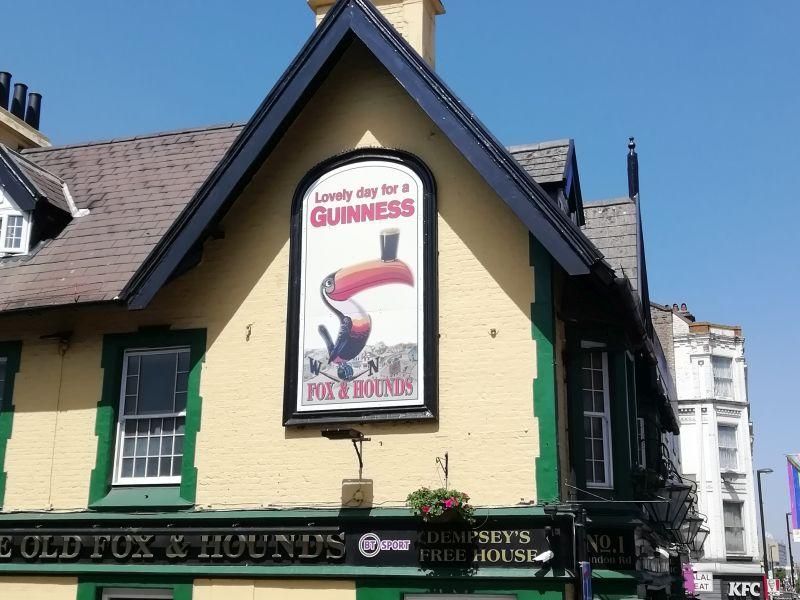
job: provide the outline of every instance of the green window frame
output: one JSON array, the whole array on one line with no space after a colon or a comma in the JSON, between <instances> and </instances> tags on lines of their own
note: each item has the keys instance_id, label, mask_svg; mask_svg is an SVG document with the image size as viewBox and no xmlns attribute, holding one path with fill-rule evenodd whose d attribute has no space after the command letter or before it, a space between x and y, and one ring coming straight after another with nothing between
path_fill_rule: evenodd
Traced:
<instances>
[{"instance_id":1,"label":"green window frame","mask_svg":"<svg viewBox=\"0 0 800 600\"><path fill-rule=\"evenodd\" d=\"M4 467L7 444L12 432L14 411L13 396L15 377L19 370L21 357L21 342L17 341L0 342L0 358L5 364L3 381L0 382L0 510L3 506L7 479L7 474Z\"/></svg>"},{"instance_id":2,"label":"green window frame","mask_svg":"<svg viewBox=\"0 0 800 600\"><path fill-rule=\"evenodd\" d=\"M150 328L131 333L108 334L104 336L101 363L104 374L101 399L98 404L95 431L97 438L97 450L95 466L91 474L88 508L99 510L119 510L143 508L165 510L191 509L196 501L197 471L195 465L196 437L200 428L202 401L199 391L202 366L205 357L206 341L206 329L173 330L166 328ZM188 383L183 454L180 483L163 485L112 485L124 357L127 350L141 350L167 348L172 347L188 347L190 351L190 367Z\"/></svg>"},{"instance_id":3,"label":"green window frame","mask_svg":"<svg viewBox=\"0 0 800 600\"><path fill-rule=\"evenodd\" d=\"M79 578L76 600L102 600L104 591L113 589L146 590L166 590L172 592L172 600L192 600L193 584L192 579L180 578L169 578L146 576L139 576L128 578L117 576L93 576Z\"/></svg>"}]
</instances>

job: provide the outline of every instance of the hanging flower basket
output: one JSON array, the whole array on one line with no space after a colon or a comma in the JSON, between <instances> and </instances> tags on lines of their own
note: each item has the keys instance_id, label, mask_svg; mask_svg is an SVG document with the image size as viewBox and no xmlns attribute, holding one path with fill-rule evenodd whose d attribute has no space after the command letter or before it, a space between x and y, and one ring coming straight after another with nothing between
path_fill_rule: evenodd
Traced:
<instances>
[{"instance_id":1,"label":"hanging flower basket","mask_svg":"<svg viewBox=\"0 0 800 600\"><path fill-rule=\"evenodd\" d=\"M408 507L426 523L437 523L457 521L472 523L475 508L469 504L469 496L456 490L441 488L432 490L427 487L423 487L409 494L406 501Z\"/></svg>"}]
</instances>

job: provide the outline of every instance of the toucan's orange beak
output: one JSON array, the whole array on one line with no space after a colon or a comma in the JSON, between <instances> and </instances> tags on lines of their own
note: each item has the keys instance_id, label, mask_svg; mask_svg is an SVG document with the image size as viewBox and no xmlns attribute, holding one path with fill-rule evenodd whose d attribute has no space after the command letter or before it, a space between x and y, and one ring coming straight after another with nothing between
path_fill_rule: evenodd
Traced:
<instances>
[{"instance_id":1,"label":"toucan's orange beak","mask_svg":"<svg viewBox=\"0 0 800 600\"><path fill-rule=\"evenodd\" d=\"M342 268L334 274L334 285L332 290L326 294L333 300L339 301L348 299L355 294L370 288L391 284L397 284L414 285L414 278L409 267L403 261L397 260L385 262L378 260L374 260Z\"/></svg>"}]
</instances>

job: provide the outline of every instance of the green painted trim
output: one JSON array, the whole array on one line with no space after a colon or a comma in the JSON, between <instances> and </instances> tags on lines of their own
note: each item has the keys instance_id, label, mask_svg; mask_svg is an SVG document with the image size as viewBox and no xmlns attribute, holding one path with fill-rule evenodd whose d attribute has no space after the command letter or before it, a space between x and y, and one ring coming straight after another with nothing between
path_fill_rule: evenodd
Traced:
<instances>
[{"instance_id":1,"label":"green painted trim","mask_svg":"<svg viewBox=\"0 0 800 600\"><path fill-rule=\"evenodd\" d=\"M344 521L351 520L412 518L417 519L409 509L381 508L371 509L304 509L222 510L196 510L176 512L169 511L140 513L136 512L109 512L96 513L92 511L68 512L26 512L0 513L0 523L33 521L42 522L52 521L91 520L98 523L117 520L141 522L148 521L162 521L166 519L173 522L204 520L219 518L243 520L252 519L315 519L329 518ZM494 508L477 508L474 515L479 519L490 517L542 517L547 516L542 506Z\"/></svg>"},{"instance_id":2,"label":"green painted trim","mask_svg":"<svg viewBox=\"0 0 800 600\"><path fill-rule=\"evenodd\" d=\"M149 509L191 509L195 504L181 497L181 491L179 486L129 486L112 488L107 495L91 505L92 510L124 510L129 509L133 510L145 506Z\"/></svg>"},{"instance_id":3,"label":"green painted trim","mask_svg":"<svg viewBox=\"0 0 800 600\"><path fill-rule=\"evenodd\" d=\"M179 497L181 502L169 506L178 509L193 505L196 499L197 471L195 467L196 440L201 420L200 376L206 348L206 333L205 329L171 330L164 328L149 328L130 333L104 335L101 363L104 373L101 399L98 403L95 433L98 440L95 466L91 474L88 506L94 509L119 508L111 499L104 501L112 490L111 482L113 467L115 436L119 405L119 399L124 351L134 348L155 348L175 346L189 346L191 367L188 385L187 412L184 442L184 450ZM165 496L156 494L144 498L144 493L141 498L145 502L139 507L152 508L169 508L162 505Z\"/></svg>"},{"instance_id":4,"label":"green painted trim","mask_svg":"<svg viewBox=\"0 0 800 600\"><path fill-rule=\"evenodd\" d=\"M138 576L134 579L129 579L115 575L107 576L100 575L89 578L79 578L76 600L100 600L102 591L107 588L154 589L172 590L173 600L192 600L193 584L192 579L161 578L157 577L145 578Z\"/></svg>"},{"instance_id":5,"label":"green painted trim","mask_svg":"<svg viewBox=\"0 0 800 600\"><path fill-rule=\"evenodd\" d=\"M635 405L631 406L626 352L622 351L609 349L608 356L609 360L610 408L613 440L612 452L614 481L614 498L618 500L630 499L634 497L633 490L633 483L631 475L634 462L633 454L635 447L631 443L635 426L631 421L635 416Z\"/></svg>"},{"instance_id":6,"label":"green painted trim","mask_svg":"<svg viewBox=\"0 0 800 600\"><path fill-rule=\"evenodd\" d=\"M336 565L250 565L246 566L230 565L189 565L71 564L25 564L1 563L0 573L9 573L49 575L91 575L106 574L112 577L135 575L190 578L195 577L207 577L334 578L352 579L357 578L437 578L459 580L487 579L524 581L537 580L544 585L550 581L554 586L574 581L574 575L568 570L562 575L555 576L550 573L543 575L537 569L493 568L481 569L475 572L466 572L461 569L442 569L434 571L421 570L414 567L379 567Z\"/></svg>"},{"instance_id":7,"label":"green painted trim","mask_svg":"<svg viewBox=\"0 0 800 600\"><path fill-rule=\"evenodd\" d=\"M21 342L17 341L0 342L0 357L6 357L6 381L0 395L0 508L3 506L7 479L7 473L4 469L7 444L12 434L14 410L13 399L14 382L16 374L19 370L21 358Z\"/></svg>"},{"instance_id":8,"label":"green painted trim","mask_svg":"<svg viewBox=\"0 0 800 600\"><path fill-rule=\"evenodd\" d=\"M532 334L536 344L537 376L533 383L534 414L538 421L539 433L539 454L535 462L537 503L556 502L560 501L559 484L557 403L555 347L555 316L553 294L553 262L551 257L540 243L530 235L530 262L534 269L534 281L535 299L531 306Z\"/></svg>"},{"instance_id":9,"label":"green painted trim","mask_svg":"<svg viewBox=\"0 0 800 600\"><path fill-rule=\"evenodd\" d=\"M599 569L594 569L592 572L592 576L593 580L623 580L638 581L638 575L636 571L619 571Z\"/></svg>"},{"instance_id":10,"label":"green painted trim","mask_svg":"<svg viewBox=\"0 0 800 600\"><path fill-rule=\"evenodd\" d=\"M356 600L403 600L405 594L423 594L427 593L446 594L499 594L516 596L516 600L563 600L565 596L564 582L535 578L522 582L514 582L513 586L505 585L501 582L485 581L444 581L438 578L434 580L429 580L426 585L421 585L419 579L397 582L384 583L380 581L364 579L356 581Z\"/></svg>"}]
</instances>

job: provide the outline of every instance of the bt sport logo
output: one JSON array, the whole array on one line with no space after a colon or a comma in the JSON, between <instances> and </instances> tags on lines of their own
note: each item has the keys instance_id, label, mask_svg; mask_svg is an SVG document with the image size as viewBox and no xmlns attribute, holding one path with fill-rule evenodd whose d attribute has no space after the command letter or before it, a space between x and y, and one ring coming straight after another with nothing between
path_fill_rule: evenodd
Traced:
<instances>
[{"instance_id":1,"label":"bt sport logo","mask_svg":"<svg viewBox=\"0 0 800 600\"><path fill-rule=\"evenodd\" d=\"M411 544L411 540L381 540L377 534L373 533L366 533L359 538L358 546L359 552L366 558L372 558L376 556L382 551L409 551Z\"/></svg>"}]
</instances>

